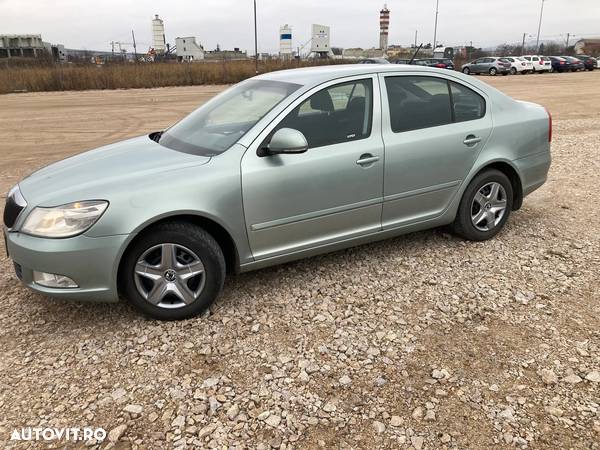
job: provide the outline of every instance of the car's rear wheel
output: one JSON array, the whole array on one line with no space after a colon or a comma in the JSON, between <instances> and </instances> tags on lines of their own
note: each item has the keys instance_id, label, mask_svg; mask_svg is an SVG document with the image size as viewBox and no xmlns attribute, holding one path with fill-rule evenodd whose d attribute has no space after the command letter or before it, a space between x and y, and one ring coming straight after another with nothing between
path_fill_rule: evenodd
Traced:
<instances>
[{"instance_id":1,"label":"car's rear wheel","mask_svg":"<svg viewBox=\"0 0 600 450\"><path fill-rule=\"evenodd\" d=\"M124 294L132 305L141 312L151 317L162 320L178 320L192 317L202 312L211 304L221 291L225 276L225 260L221 249L213 237L203 229L189 223L181 222L169 222L158 225L142 235L127 252L122 266L121 279Z\"/></svg>"},{"instance_id":2,"label":"car's rear wheel","mask_svg":"<svg viewBox=\"0 0 600 450\"><path fill-rule=\"evenodd\" d=\"M453 226L453 231L467 240L480 241L490 239L500 231L508 219L513 206L513 190L509 178L503 173L494 169L490 169L478 174L470 183L464 193Z\"/></svg>"},{"instance_id":3,"label":"car's rear wheel","mask_svg":"<svg viewBox=\"0 0 600 450\"><path fill-rule=\"evenodd\" d=\"M493 76L497 75L497 69L493 67L489 69L489 74Z\"/></svg>"},{"instance_id":4,"label":"car's rear wheel","mask_svg":"<svg viewBox=\"0 0 600 450\"><path fill-rule=\"evenodd\" d=\"M464 67L466 68L462 68L464 69L462 70L464 74L469 75L470 73L470 69L468 67Z\"/></svg>"}]
</instances>

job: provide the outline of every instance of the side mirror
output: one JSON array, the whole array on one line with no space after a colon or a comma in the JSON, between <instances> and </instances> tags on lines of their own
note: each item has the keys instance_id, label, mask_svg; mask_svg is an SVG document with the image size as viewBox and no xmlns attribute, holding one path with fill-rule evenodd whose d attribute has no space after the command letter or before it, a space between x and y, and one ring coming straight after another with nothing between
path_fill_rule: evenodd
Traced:
<instances>
[{"instance_id":1,"label":"side mirror","mask_svg":"<svg viewBox=\"0 0 600 450\"><path fill-rule=\"evenodd\" d=\"M278 154L294 154L303 153L308 150L308 143L303 133L297 130L289 128L281 128L274 133L268 145L264 148L259 149L259 156L264 156Z\"/></svg>"}]
</instances>

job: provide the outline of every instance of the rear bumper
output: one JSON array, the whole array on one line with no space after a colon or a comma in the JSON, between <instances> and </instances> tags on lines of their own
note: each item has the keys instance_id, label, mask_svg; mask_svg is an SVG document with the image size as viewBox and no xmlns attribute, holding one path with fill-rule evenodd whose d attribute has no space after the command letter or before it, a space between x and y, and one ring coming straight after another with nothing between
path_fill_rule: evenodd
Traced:
<instances>
[{"instance_id":1,"label":"rear bumper","mask_svg":"<svg viewBox=\"0 0 600 450\"><path fill-rule=\"evenodd\" d=\"M546 182L551 162L551 155L549 151L544 151L520 158L513 161L521 177L523 194L523 197L527 196L540 187Z\"/></svg>"},{"instance_id":2,"label":"rear bumper","mask_svg":"<svg viewBox=\"0 0 600 450\"><path fill-rule=\"evenodd\" d=\"M116 277L120 254L128 235L121 235L96 238L87 237L83 235L66 239L48 239L31 236L16 232L9 232L5 231L9 256L15 264L15 273L24 285L33 290L46 296L77 300L109 302L118 302L118 297ZM33 281L33 270L41 272L63 275L68 277L75 281L77 288L51 288L40 285Z\"/></svg>"}]
</instances>

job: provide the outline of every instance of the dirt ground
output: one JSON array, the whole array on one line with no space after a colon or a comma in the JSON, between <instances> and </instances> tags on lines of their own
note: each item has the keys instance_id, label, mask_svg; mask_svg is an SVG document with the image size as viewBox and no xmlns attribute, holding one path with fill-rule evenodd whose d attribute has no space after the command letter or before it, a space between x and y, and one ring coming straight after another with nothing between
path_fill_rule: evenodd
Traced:
<instances>
[{"instance_id":1,"label":"dirt ground","mask_svg":"<svg viewBox=\"0 0 600 450\"><path fill-rule=\"evenodd\" d=\"M600 180L600 72L486 77L486 81L515 98L542 103L554 116L553 164L546 185L525 200L523 208L512 215L504 231L491 242L467 243L441 230L432 230L230 278L221 297L205 316L177 323L161 323L140 317L127 304L87 304L53 300L31 293L18 283L9 260L0 262L0 447L39 448L50 443L9 441L12 429L30 426L93 426L112 431L104 442L67 443L70 447L159 448L497 448L600 449ZM45 164L88 149L166 127L224 88L219 86L201 87L0 95L0 192L5 192L22 177ZM65 440L50 444L63 448Z\"/></svg>"}]
</instances>

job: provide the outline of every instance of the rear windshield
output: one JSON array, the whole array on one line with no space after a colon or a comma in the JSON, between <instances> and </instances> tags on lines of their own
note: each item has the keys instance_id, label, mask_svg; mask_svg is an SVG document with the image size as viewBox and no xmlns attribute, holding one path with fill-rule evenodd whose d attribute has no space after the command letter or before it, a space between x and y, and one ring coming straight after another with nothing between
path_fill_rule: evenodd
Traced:
<instances>
[{"instance_id":1,"label":"rear windshield","mask_svg":"<svg viewBox=\"0 0 600 450\"><path fill-rule=\"evenodd\" d=\"M159 144L172 149L203 156L215 156L221 154L233 145L263 117L278 104L295 91L302 85L277 81L249 79L236 85L215 97L161 134L155 139Z\"/></svg>"}]
</instances>

